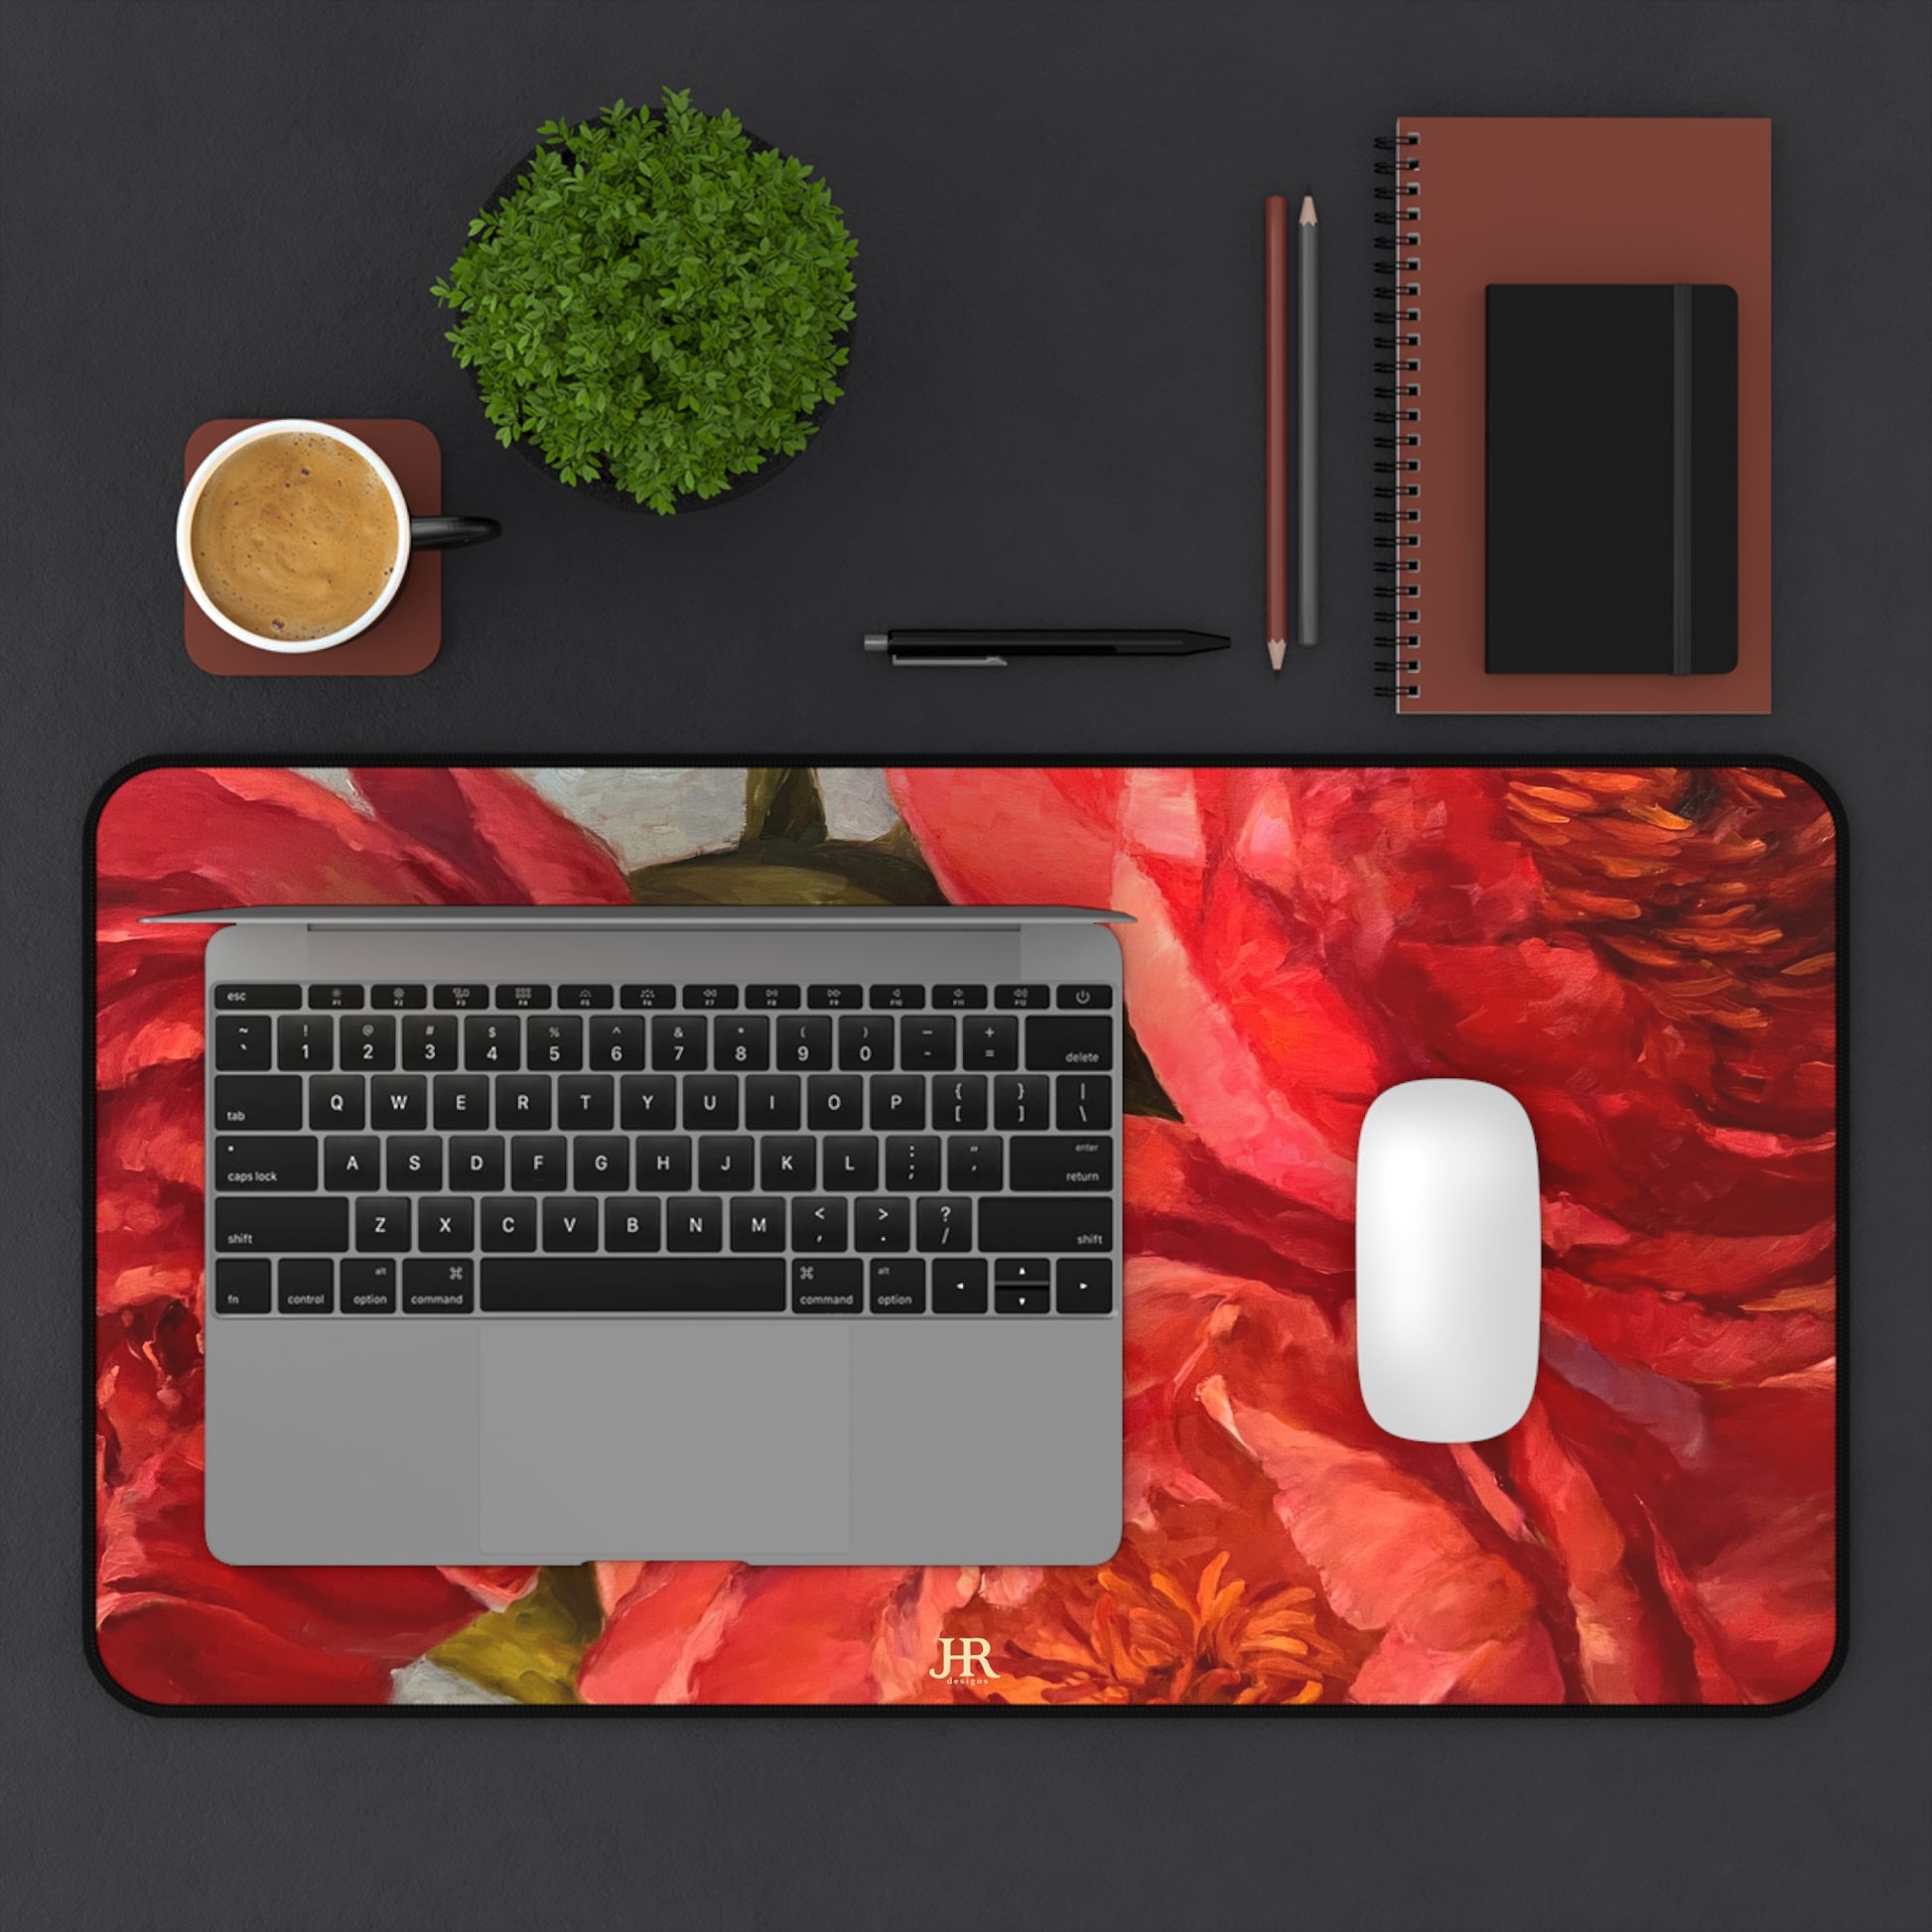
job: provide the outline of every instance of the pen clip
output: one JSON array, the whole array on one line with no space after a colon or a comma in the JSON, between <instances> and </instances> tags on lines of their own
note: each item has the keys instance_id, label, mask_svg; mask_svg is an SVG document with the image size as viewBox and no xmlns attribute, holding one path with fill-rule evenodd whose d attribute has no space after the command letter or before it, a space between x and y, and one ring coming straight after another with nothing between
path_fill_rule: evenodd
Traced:
<instances>
[{"instance_id":1,"label":"pen clip","mask_svg":"<svg viewBox=\"0 0 1932 1932\"><path fill-rule=\"evenodd\" d=\"M946 656L902 654L895 653L891 660L896 667L1005 667L1009 661L1004 656L996 655L970 656Z\"/></svg>"}]
</instances>

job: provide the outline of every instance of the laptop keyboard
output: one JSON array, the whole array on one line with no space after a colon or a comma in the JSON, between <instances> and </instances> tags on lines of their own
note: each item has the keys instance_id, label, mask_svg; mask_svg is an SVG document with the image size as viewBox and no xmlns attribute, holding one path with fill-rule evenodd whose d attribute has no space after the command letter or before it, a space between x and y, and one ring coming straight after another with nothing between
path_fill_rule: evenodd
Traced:
<instances>
[{"instance_id":1,"label":"laptop keyboard","mask_svg":"<svg viewBox=\"0 0 1932 1932\"><path fill-rule=\"evenodd\" d=\"M1115 1309L1119 1108L1113 988L1097 985L319 983L217 984L210 995L210 1308L246 1316L726 1313L1017 1317L1109 1315Z\"/></svg>"}]
</instances>

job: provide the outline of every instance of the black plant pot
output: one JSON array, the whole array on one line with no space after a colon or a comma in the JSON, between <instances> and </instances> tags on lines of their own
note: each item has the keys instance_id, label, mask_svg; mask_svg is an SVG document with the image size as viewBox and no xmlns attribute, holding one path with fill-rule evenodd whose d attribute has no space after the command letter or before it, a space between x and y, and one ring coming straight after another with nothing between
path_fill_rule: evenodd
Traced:
<instances>
[{"instance_id":1,"label":"black plant pot","mask_svg":"<svg viewBox=\"0 0 1932 1932\"><path fill-rule=\"evenodd\" d=\"M681 515L732 501L761 487L814 447L833 402L824 399L804 417L815 431L798 453L768 453L758 470L731 480L723 490L711 497L681 491L674 497L675 514ZM584 497L621 510L657 514L648 503L642 503L604 477L564 485ZM500 182L484 203L482 212L492 212L514 194L519 178L527 172L540 150L529 151ZM535 446L517 437L509 446L518 456L561 483L560 474ZM747 143L753 152L770 151L773 145L746 129ZM464 370L482 403L482 385L474 366ZM854 325L848 322L843 328L843 345L849 348L854 337Z\"/></svg>"}]
</instances>

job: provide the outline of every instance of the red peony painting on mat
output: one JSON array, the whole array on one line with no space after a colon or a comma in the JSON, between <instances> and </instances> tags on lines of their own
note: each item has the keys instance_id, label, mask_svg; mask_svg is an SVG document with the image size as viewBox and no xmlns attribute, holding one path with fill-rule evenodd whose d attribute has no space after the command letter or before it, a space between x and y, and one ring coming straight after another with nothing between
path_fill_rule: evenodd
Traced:
<instances>
[{"instance_id":1,"label":"red peony painting on mat","mask_svg":"<svg viewBox=\"0 0 1932 1932\"><path fill-rule=\"evenodd\" d=\"M1837 848L1832 812L1805 779L1779 767L1412 768L147 768L118 784L96 826L96 1645L116 1686L156 1706L328 1704L1774 1705L1806 1694L1827 1670L1837 1639ZM566 1569L234 1569L202 1540L202 928L141 926L144 914L224 903L929 902L936 899L1121 907L1135 1060L1128 1079L1124 1542L1100 1570L846 1569L609 1563ZM1352 1354L1352 1158L1360 1116L1382 1087L1429 1074L1496 1080L1522 1099L1538 1134L1544 1188L1544 1324L1538 1393L1523 1423L1492 1443L1433 1448L1381 1435L1360 1405ZM930 1674L943 1640L981 1641L999 1676Z\"/></svg>"}]
</instances>

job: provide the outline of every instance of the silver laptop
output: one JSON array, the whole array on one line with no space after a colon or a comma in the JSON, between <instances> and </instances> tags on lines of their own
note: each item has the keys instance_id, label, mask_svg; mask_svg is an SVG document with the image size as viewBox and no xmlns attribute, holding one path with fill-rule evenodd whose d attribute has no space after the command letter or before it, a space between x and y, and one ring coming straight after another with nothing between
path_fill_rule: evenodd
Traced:
<instances>
[{"instance_id":1,"label":"silver laptop","mask_svg":"<svg viewBox=\"0 0 1932 1932\"><path fill-rule=\"evenodd\" d=\"M1110 912L1060 908L273 908L172 914L179 922L222 924L207 948L207 1541L229 1564L560 1563L602 1558L726 1558L786 1564L1099 1564L1115 1551L1122 1528L1121 955Z\"/></svg>"}]
</instances>

